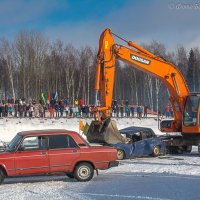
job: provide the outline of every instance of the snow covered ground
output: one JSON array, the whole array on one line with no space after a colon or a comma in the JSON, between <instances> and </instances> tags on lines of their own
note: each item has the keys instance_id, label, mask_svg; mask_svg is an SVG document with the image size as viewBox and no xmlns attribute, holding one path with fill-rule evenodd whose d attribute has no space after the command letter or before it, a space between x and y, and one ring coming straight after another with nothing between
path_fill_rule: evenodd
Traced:
<instances>
[{"instance_id":1,"label":"snow covered ground","mask_svg":"<svg viewBox=\"0 0 200 200\"><path fill-rule=\"evenodd\" d=\"M2 118L4 119L0 119L0 140L6 141L7 142L11 140L16 134L17 132L29 130L53 129L64 129L71 130L79 132L79 119L75 118L65 119L67 118L54 119L50 119L32 118L34 119L24 118L21 119L17 118ZM131 126L141 126L150 127L154 130L156 134L161 134L157 127L158 122L156 117L154 118L146 119L128 118L130 119L124 118L122 118L116 119L117 125L119 129L125 128ZM91 119L82 119L85 124L86 122L90 125Z\"/></svg>"},{"instance_id":2,"label":"snow covered ground","mask_svg":"<svg viewBox=\"0 0 200 200\"><path fill-rule=\"evenodd\" d=\"M29 177L9 178L5 179L4 184L0 186L0 199L14 200L15 199L22 200L51 199L55 200L70 199L79 200L90 199L115 199L119 200L123 199L160 200L186 200L191 199L193 200L200 199L199 187L200 183L200 158L197 152L197 148L194 146L191 154L165 156L158 158L139 158L131 160L120 161L120 166L99 172L99 176L95 176L90 182L84 183L80 183L68 178L64 175L42 176L36 177ZM15 134L22 130L53 128L58 128L79 131L78 125L79 119L73 119L47 120L36 119L32 120L26 119L0 119L0 139L4 141L10 141ZM157 120L153 119L144 119L140 120L136 119L121 119L117 121L118 129L134 125L137 126L145 126L153 128L156 133L161 134L157 129ZM90 124L90 119L86 121Z\"/></svg>"}]
</instances>

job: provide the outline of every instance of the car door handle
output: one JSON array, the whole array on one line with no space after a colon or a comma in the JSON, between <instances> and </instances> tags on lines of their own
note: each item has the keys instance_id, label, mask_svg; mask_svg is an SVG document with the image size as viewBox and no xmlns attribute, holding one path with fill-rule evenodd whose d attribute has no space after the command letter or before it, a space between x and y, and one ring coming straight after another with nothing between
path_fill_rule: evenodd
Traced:
<instances>
[{"instance_id":1,"label":"car door handle","mask_svg":"<svg viewBox=\"0 0 200 200\"><path fill-rule=\"evenodd\" d=\"M77 153L77 150L72 150L72 153Z\"/></svg>"},{"instance_id":2,"label":"car door handle","mask_svg":"<svg viewBox=\"0 0 200 200\"><path fill-rule=\"evenodd\" d=\"M47 155L47 152L41 152L41 155Z\"/></svg>"}]
</instances>

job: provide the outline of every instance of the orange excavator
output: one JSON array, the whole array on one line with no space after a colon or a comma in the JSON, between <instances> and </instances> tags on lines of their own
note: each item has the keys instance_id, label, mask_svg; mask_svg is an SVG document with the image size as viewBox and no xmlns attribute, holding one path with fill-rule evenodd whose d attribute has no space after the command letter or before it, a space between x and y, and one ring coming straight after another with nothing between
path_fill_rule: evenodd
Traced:
<instances>
[{"instance_id":1,"label":"orange excavator","mask_svg":"<svg viewBox=\"0 0 200 200\"><path fill-rule=\"evenodd\" d=\"M173 110L174 116L174 120L166 120L161 122L160 127L162 132L178 132L182 135L173 137L166 138L166 144L172 149L184 149L190 151L192 145L200 145L200 108L199 103L200 97L200 93L190 93L184 78L178 68L171 63L153 54L132 41L128 41L114 33L109 29L105 29L100 36L99 44L99 48L97 56L96 81L95 91L96 89L96 103L99 96L100 105L96 105L95 110L94 108L95 120L90 125L87 138L90 142L111 143L126 142L117 129L115 121L110 118L113 93L115 70L115 65L117 60L121 60L129 65L153 76L160 80L165 85L169 92L170 96L169 100ZM126 43L127 46L115 43L114 36Z\"/></svg>"}]
</instances>

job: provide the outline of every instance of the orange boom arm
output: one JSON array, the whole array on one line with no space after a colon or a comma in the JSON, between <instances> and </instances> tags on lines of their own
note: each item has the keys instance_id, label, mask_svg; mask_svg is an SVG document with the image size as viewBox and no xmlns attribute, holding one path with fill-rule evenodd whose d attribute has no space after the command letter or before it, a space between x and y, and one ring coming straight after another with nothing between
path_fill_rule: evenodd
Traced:
<instances>
[{"instance_id":1,"label":"orange boom arm","mask_svg":"<svg viewBox=\"0 0 200 200\"><path fill-rule=\"evenodd\" d=\"M99 92L101 105L96 107L96 116L99 121L106 119L110 117L110 110L112 102L114 81L115 71L115 66L116 60L121 60L136 68L149 74L155 77L161 81L167 88L170 94L170 102L171 102L175 117L171 129L168 131L180 131L181 127L183 111L185 99L188 95L189 91L184 79L177 67L170 63L146 50L140 46L131 41L127 41L113 33L112 33L110 29L105 29L100 37L99 46L99 50L97 56L96 84L95 88L96 92L96 103L97 101L97 97ZM121 45L115 44L113 36L114 35L125 41L127 43L128 47ZM178 110L175 106L175 102L178 104ZM100 111L102 115L100 120Z\"/></svg>"}]
</instances>

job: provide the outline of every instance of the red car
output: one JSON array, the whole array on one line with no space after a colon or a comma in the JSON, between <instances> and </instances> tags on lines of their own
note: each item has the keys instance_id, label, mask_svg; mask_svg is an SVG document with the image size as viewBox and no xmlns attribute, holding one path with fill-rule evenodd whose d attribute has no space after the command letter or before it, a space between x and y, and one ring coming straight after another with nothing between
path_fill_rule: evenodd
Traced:
<instances>
[{"instance_id":1,"label":"red car","mask_svg":"<svg viewBox=\"0 0 200 200\"><path fill-rule=\"evenodd\" d=\"M99 146L91 146L77 133L72 131L62 130L40 130L36 131L31 131L21 132L17 134L2 152L0 152L0 183L2 183L5 177L16 176L32 175L43 174L62 173L66 173L68 177L77 179L79 181L88 181L92 178L94 174L94 170L103 169L107 169L111 167L118 166L117 156L117 152L115 148L111 147Z\"/></svg>"}]
</instances>

